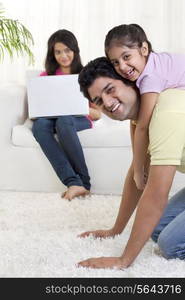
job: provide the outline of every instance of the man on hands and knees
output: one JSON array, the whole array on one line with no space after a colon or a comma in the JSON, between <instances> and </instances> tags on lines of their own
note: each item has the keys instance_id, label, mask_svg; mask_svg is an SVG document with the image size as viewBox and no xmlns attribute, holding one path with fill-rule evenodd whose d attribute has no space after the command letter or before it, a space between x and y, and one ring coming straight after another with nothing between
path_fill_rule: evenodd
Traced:
<instances>
[{"instance_id":1,"label":"man on hands and knees","mask_svg":"<svg viewBox=\"0 0 185 300\"><path fill-rule=\"evenodd\" d=\"M127 244L122 253L119 257L108 257L90 258L78 263L79 266L95 268L126 268L130 266L150 237L158 244L163 254L167 258L174 258L185 259L185 188L171 198L168 203L168 196L176 170L185 172L185 93L183 90L172 89L164 91L160 94L158 104L154 109L149 129L149 155L145 170L148 175L146 184L144 190L138 190L133 178L133 162L128 171L124 186L121 203L114 226L108 230L102 230L90 231L82 233L79 237L85 237L91 234L95 237L102 237L100 238L112 237L123 232L136 207L137 209L131 233ZM102 112L112 119L123 121L128 119L131 120L130 125L130 133L133 147L134 135L140 102L139 94L133 82L129 82L116 73L111 63L104 57L100 57L88 63L79 74L79 83L84 96L101 108ZM178 225L178 236L175 232Z\"/></svg>"}]
</instances>

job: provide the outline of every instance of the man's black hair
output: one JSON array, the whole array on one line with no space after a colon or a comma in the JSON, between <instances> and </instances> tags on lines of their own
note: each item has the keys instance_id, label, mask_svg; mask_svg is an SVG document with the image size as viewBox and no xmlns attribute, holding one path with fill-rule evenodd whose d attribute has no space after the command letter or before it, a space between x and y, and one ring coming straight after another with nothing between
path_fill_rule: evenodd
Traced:
<instances>
[{"instance_id":1,"label":"man's black hair","mask_svg":"<svg viewBox=\"0 0 185 300\"><path fill-rule=\"evenodd\" d=\"M127 85L129 85L135 87L135 84L121 77L115 70L111 62L105 57L99 57L89 62L81 71L79 75L78 80L80 87L80 89L83 94L87 99L91 100L88 92L88 88L92 85L95 80L100 77L109 77L115 79L121 80L122 81Z\"/></svg>"}]
</instances>

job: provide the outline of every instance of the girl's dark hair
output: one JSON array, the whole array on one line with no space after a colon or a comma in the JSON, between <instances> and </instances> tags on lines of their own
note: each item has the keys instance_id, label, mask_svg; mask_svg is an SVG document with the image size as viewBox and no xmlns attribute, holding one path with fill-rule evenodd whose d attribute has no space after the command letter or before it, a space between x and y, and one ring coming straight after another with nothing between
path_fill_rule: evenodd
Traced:
<instances>
[{"instance_id":1,"label":"girl's dark hair","mask_svg":"<svg viewBox=\"0 0 185 300\"><path fill-rule=\"evenodd\" d=\"M81 62L80 52L77 40L73 33L67 30L63 29L57 31L51 35L48 41L48 46L47 53L45 61L45 69L48 75L55 75L56 70L60 67L56 60L54 54L54 45L59 42L64 44L70 49L74 52L74 58L71 65L71 74L77 74L82 70L83 66Z\"/></svg>"},{"instance_id":2,"label":"girl's dark hair","mask_svg":"<svg viewBox=\"0 0 185 300\"><path fill-rule=\"evenodd\" d=\"M152 46L146 35L146 34L142 28L137 24L132 24L126 25L128 24L122 24L111 29L106 36L105 41L105 52L108 57L108 52L111 47L116 45L117 46L122 46L124 45L130 48L134 48L137 47L141 48L143 43L143 42L147 42L148 46L149 53L153 51Z\"/></svg>"},{"instance_id":3,"label":"girl's dark hair","mask_svg":"<svg viewBox=\"0 0 185 300\"><path fill-rule=\"evenodd\" d=\"M116 72L112 64L106 57L100 57L91 61L83 68L78 77L78 81L80 86L80 89L83 94L87 99L91 101L91 99L88 92L88 88L90 88L96 79L100 77L107 77L120 80L126 84L127 85L131 86L135 89L137 90L135 84L132 82L125 79L120 75Z\"/></svg>"}]
</instances>

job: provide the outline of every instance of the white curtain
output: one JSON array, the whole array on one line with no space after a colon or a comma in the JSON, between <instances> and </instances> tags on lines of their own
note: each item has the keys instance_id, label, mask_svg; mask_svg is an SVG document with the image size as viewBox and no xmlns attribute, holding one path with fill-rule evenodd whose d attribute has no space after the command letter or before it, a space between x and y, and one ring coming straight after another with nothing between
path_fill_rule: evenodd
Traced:
<instances>
[{"instance_id":1,"label":"white curtain","mask_svg":"<svg viewBox=\"0 0 185 300\"><path fill-rule=\"evenodd\" d=\"M27 69L43 69L43 66L46 53L47 41L50 35L55 31L62 28L70 30L75 34L78 40L81 51L82 62L85 64L90 60L100 56L104 55L104 41L106 33L114 26L125 23L138 23L144 28L152 44L155 51L185 52L185 0L88 0L31 0L27 1L23 0L0 0L5 9L5 16L21 21L31 32L33 36L35 44L32 50L35 56L35 66L28 66L28 58L14 58L13 63L7 55L4 61L0 66L0 82L3 83L9 81L24 83Z\"/></svg>"}]
</instances>

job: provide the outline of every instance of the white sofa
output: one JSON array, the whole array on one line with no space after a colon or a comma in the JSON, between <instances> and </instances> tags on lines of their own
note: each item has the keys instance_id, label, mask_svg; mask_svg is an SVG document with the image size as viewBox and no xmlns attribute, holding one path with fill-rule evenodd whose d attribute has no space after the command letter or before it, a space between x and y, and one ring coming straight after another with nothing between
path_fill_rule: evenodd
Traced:
<instances>
[{"instance_id":1,"label":"white sofa","mask_svg":"<svg viewBox=\"0 0 185 300\"><path fill-rule=\"evenodd\" d=\"M32 123L28 118L26 92L26 87L11 83L0 87L0 145L1 152L0 159L0 190L29 191L52 192L63 192L65 188L56 175L34 138L31 131ZM101 120L95 122L94 128L80 132L79 136L83 147L86 160L91 178L92 188L92 193L101 194L121 194L124 181L132 157L129 130L129 121L120 122L112 120L103 115ZM177 173L173 186L175 190L183 186L184 180L183 174Z\"/></svg>"}]
</instances>

